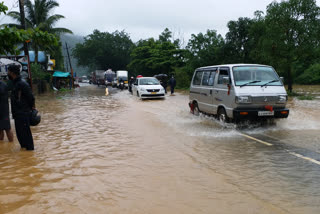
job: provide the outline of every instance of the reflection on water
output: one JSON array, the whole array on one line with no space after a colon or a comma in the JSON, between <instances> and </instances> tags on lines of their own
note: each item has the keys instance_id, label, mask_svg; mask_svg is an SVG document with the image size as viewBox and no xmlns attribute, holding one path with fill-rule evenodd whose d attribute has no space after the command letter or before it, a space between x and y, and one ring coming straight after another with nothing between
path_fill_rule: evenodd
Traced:
<instances>
[{"instance_id":1,"label":"reflection on water","mask_svg":"<svg viewBox=\"0 0 320 214\"><path fill-rule=\"evenodd\" d=\"M33 129L36 148L35 152L21 151L17 143L0 142L0 213L319 213L320 187L318 183L320 176L319 167L305 162L288 155L286 151L277 147L269 148L241 137L238 130L233 126L223 127L212 118L203 116L195 117L189 113L187 96L169 96L164 100L141 101L125 92L117 92L113 89L109 89L107 97L105 87L87 86L70 93L41 95L36 100L43 119L40 125ZM307 138L294 133L303 127L309 138L302 147L315 150L320 147L316 143L312 144L320 128L313 116L314 112L309 113L304 110L310 107L293 100L290 118L279 122L277 126L249 130L252 134L269 135L284 141L290 140L290 144L295 145Z\"/></svg>"}]
</instances>

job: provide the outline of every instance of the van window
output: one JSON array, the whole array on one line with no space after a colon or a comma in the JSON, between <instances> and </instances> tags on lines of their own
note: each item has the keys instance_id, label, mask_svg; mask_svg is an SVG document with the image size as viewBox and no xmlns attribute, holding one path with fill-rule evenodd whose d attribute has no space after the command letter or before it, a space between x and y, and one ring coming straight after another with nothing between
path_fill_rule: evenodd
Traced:
<instances>
[{"instance_id":1,"label":"van window","mask_svg":"<svg viewBox=\"0 0 320 214\"><path fill-rule=\"evenodd\" d=\"M227 68L220 68L220 70L218 80L218 84L223 84L223 78L225 77L229 77L229 69Z\"/></svg>"},{"instance_id":2,"label":"van window","mask_svg":"<svg viewBox=\"0 0 320 214\"><path fill-rule=\"evenodd\" d=\"M214 82L214 78L215 78L216 71L205 71L203 75L202 84L204 86L213 86Z\"/></svg>"},{"instance_id":3,"label":"van window","mask_svg":"<svg viewBox=\"0 0 320 214\"><path fill-rule=\"evenodd\" d=\"M194 77L193 84L194 85L200 85L201 83L201 82L203 71L197 71Z\"/></svg>"}]
</instances>

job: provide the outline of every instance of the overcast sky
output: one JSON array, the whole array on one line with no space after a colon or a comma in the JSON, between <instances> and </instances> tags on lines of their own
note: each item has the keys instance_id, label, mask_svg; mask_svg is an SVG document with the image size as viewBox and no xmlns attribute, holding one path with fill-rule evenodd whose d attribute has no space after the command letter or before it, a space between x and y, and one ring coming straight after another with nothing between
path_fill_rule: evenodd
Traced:
<instances>
[{"instance_id":1,"label":"overcast sky","mask_svg":"<svg viewBox=\"0 0 320 214\"><path fill-rule=\"evenodd\" d=\"M189 39L192 33L196 34L200 32L204 32L208 29L214 29L224 36L227 31L227 23L231 20L236 20L240 17L248 17L252 18L254 11L261 10L265 12L266 6L272 2L272 0L76 0L57 0L61 6L52 12L63 15L67 18L60 21L56 27L65 27L70 29L76 34L85 36L91 33L95 29L112 32L116 30L124 30L130 34L131 38L135 41L152 37L156 37L167 27L174 32L175 37ZM16 0L0 0L4 2L10 9ZM0 24L7 23L11 21L6 17L0 16Z\"/></svg>"}]
</instances>

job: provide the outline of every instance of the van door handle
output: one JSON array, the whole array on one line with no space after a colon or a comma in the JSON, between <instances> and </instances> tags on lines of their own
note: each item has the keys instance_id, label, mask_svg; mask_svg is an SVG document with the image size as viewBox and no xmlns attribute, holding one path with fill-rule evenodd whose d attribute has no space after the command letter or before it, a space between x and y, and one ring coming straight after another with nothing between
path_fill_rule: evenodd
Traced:
<instances>
[{"instance_id":1,"label":"van door handle","mask_svg":"<svg viewBox=\"0 0 320 214\"><path fill-rule=\"evenodd\" d=\"M212 90L210 90L210 95L212 95Z\"/></svg>"}]
</instances>

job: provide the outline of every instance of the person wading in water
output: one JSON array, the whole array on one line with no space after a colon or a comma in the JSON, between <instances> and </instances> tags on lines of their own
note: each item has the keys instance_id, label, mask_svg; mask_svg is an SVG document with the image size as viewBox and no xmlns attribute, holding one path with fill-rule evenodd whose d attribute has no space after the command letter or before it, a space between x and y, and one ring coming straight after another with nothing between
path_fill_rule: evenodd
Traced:
<instances>
[{"instance_id":1,"label":"person wading in water","mask_svg":"<svg viewBox=\"0 0 320 214\"><path fill-rule=\"evenodd\" d=\"M15 124L16 132L18 140L22 148L26 148L28 150L34 150L34 146L33 137L30 128L30 124L31 112L35 107L35 99L32 93L32 91L27 82L21 79L20 74L20 66L12 64L14 65L9 65L8 70L8 75L9 79L13 81L13 89L11 93L11 110Z\"/></svg>"},{"instance_id":2,"label":"person wading in water","mask_svg":"<svg viewBox=\"0 0 320 214\"><path fill-rule=\"evenodd\" d=\"M4 140L4 132L5 130L9 142L13 142L13 134L11 129L9 113L8 93L7 84L2 81L0 79L0 141Z\"/></svg>"}]
</instances>

